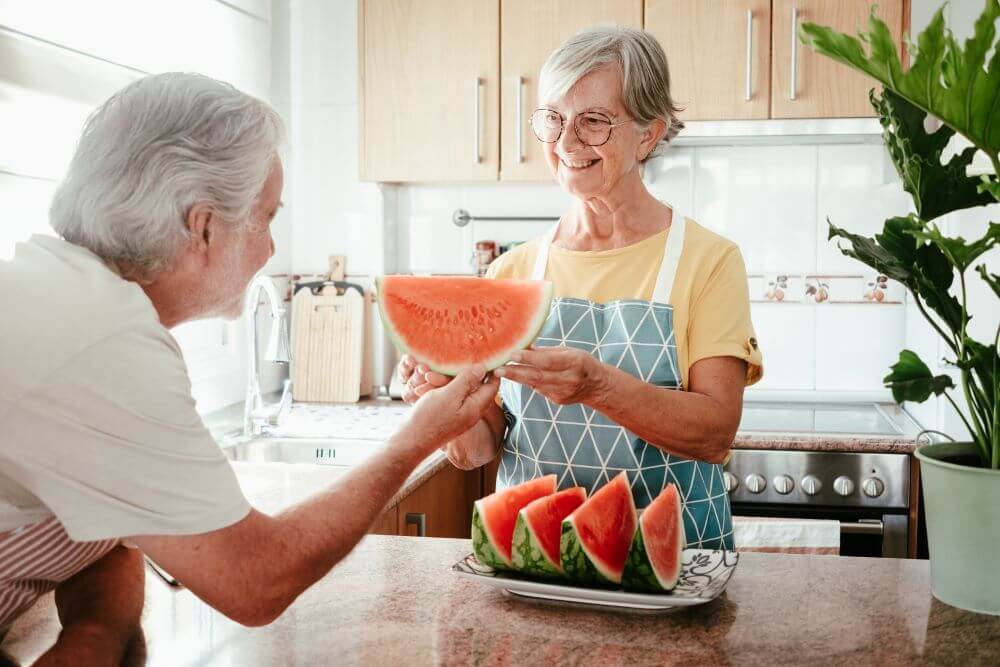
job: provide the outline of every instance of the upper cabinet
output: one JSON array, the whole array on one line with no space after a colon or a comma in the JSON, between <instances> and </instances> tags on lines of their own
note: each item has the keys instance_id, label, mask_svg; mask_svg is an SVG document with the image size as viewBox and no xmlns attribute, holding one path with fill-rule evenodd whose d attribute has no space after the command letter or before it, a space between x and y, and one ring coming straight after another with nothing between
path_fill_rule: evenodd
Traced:
<instances>
[{"instance_id":1,"label":"upper cabinet","mask_svg":"<svg viewBox=\"0 0 1000 667\"><path fill-rule=\"evenodd\" d=\"M496 181L499 167L499 0L362 0L359 5L360 178L374 181Z\"/></svg>"},{"instance_id":2,"label":"upper cabinet","mask_svg":"<svg viewBox=\"0 0 1000 667\"><path fill-rule=\"evenodd\" d=\"M657 38L667 54L672 97L683 109L682 120L764 119L769 117L770 88L771 0L646 0L645 28ZM705 42L709 34L712 41Z\"/></svg>"},{"instance_id":3,"label":"upper cabinet","mask_svg":"<svg viewBox=\"0 0 1000 667\"><path fill-rule=\"evenodd\" d=\"M897 45L902 43L905 0L772 0L773 25L772 38L772 63L771 118L826 118L875 116L868 93L875 86L871 79L804 46L797 36L798 27L806 21L832 27L847 34L856 34L860 28L866 29L872 6L876 6L876 12L889 28Z\"/></svg>"},{"instance_id":4,"label":"upper cabinet","mask_svg":"<svg viewBox=\"0 0 1000 667\"><path fill-rule=\"evenodd\" d=\"M548 55L566 38L588 26L607 22L642 27L642 0L502 0L363 0L359 3L360 123L360 177L368 181L446 181L547 180L551 177L528 125L528 116L537 106L537 74Z\"/></svg>"},{"instance_id":5,"label":"upper cabinet","mask_svg":"<svg viewBox=\"0 0 1000 667\"><path fill-rule=\"evenodd\" d=\"M552 178L527 119L537 106L538 74L547 56L569 36L589 26L607 22L646 28L658 38L666 53L672 77L671 90L685 120L866 117L874 115L868 100L871 81L801 44L794 31L806 20L853 33L865 26L874 4L900 44L909 0L513 0L359 0L360 135L359 158L361 179L376 181L427 182L540 181Z\"/></svg>"},{"instance_id":6,"label":"upper cabinet","mask_svg":"<svg viewBox=\"0 0 1000 667\"><path fill-rule=\"evenodd\" d=\"M905 0L646 0L645 28L656 35L666 51L672 79L671 88L676 101L687 109L682 115L683 120L725 120L864 117L874 116L867 94L873 86L871 80L826 57L817 54L798 39L797 29L805 21L831 26L845 33L856 34L859 28L866 28L872 6L877 6L877 14L887 23L901 50Z\"/></svg>"},{"instance_id":7,"label":"upper cabinet","mask_svg":"<svg viewBox=\"0 0 1000 667\"><path fill-rule=\"evenodd\" d=\"M537 90L539 72L546 59L565 39L585 28L596 24L609 23L642 27L643 0L551 0L544 2L533 0L502 0L500 22L501 27L500 66L502 84L500 98L501 180L549 180L551 175L542 155L541 147L529 128L528 117L539 105Z\"/></svg>"}]
</instances>

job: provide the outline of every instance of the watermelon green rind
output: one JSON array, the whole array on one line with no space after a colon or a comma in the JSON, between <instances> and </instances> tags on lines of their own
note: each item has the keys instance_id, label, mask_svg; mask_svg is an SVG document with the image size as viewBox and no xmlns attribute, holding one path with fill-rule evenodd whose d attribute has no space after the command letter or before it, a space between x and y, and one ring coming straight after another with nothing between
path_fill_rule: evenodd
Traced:
<instances>
[{"instance_id":1,"label":"watermelon green rind","mask_svg":"<svg viewBox=\"0 0 1000 667\"><path fill-rule=\"evenodd\" d=\"M636 531L622 577L622 588L644 591L655 591L672 590L673 584L667 590L662 586L654 571L650 560L647 554L641 528Z\"/></svg>"},{"instance_id":2,"label":"watermelon green rind","mask_svg":"<svg viewBox=\"0 0 1000 667\"><path fill-rule=\"evenodd\" d=\"M516 522L513 541L512 560L514 569L532 575L542 577L562 577L561 565L551 561L535 535L530 529L523 510L519 514Z\"/></svg>"},{"instance_id":3,"label":"watermelon green rind","mask_svg":"<svg viewBox=\"0 0 1000 667\"><path fill-rule=\"evenodd\" d=\"M509 362L514 352L528 347L535 341L549 313L553 289L552 283L544 280L542 300L531 321L527 324L524 335L512 346L488 359L481 361L488 372ZM375 280L380 315L384 327L390 339L399 351L407 354L411 353L409 347L392 325L392 321L386 312L383 300L381 299L383 276L378 276ZM448 376L456 376L464 369L463 365L440 364L431 359L419 359L433 371Z\"/></svg>"},{"instance_id":4,"label":"watermelon green rind","mask_svg":"<svg viewBox=\"0 0 1000 667\"><path fill-rule=\"evenodd\" d=\"M493 546L486 527L482 519L477 503L474 507L471 526L473 551L478 561L482 564L498 569L512 569L512 563L502 556Z\"/></svg>"},{"instance_id":5,"label":"watermelon green rind","mask_svg":"<svg viewBox=\"0 0 1000 667\"><path fill-rule=\"evenodd\" d=\"M620 583L613 578L608 577L599 570L588 555L579 538L570 517L563 521L560 548L560 555L563 574L568 578L578 583L590 585L615 585Z\"/></svg>"}]
</instances>

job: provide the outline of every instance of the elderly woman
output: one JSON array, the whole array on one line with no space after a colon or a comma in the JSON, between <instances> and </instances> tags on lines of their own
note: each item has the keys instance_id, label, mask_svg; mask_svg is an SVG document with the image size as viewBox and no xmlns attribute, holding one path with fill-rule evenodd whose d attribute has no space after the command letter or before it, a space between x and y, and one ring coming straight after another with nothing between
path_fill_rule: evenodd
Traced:
<instances>
[{"instance_id":1,"label":"elderly woman","mask_svg":"<svg viewBox=\"0 0 1000 667\"><path fill-rule=\"evenodd\" d=\"M487 277L552 280L556 297L534 348L516 354L514 364L500 368L502 409L490 407L476 427L447 446L452 461L464 468L485 464L502 451L496 485L503 487L555 472L561 487L580 485L592 492L622 470L627 471L638 507L648 504L670 482L677 484L685 501L685 528L689 547L733 548L731 516L721 468L740 422L744 386L761 377L761 361L751 325L746 271L738 248L649 194L641 178L642 164L683 127L670 94L667 64L663 49L649 33L631 28L601 27L574 35L548 58L539 78L540 107L531 115L531 125L556 180L574 199L552 231L505 254L491 266ZM409 378L411 400L446 380L419 365ZM415 364L407 358L400 369L405 376Z\"/></svg>"}]
</instances>

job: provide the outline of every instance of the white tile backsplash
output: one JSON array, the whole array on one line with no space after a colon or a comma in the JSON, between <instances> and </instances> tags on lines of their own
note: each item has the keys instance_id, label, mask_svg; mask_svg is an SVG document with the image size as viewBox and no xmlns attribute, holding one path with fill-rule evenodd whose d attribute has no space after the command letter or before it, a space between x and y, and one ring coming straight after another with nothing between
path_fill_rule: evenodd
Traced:
<instances>
[{"instance_id":1,"label":"white tile backsplash","mask_svg":"<svg viewBox=\"0 0 1000 667\"><path fill-rule=\"evenodd\" d=\"M779 272L799 273L813 270L815 266L816 210L816 146L741 147L713 147L698 149L694 162L694 216L701 223L736 242L740 246L749 271L762 273Z\"/></svg>"},{"instance_id":2,"label":"white tile backsplash","mask_svg":"<svg viewBox=\"0 0 1000 667\"><path fill-rule=\"evenodd\" d=\"M764 376L756 388L813 391L816 385L815 364L815 321L817 309L810 305L791 303L752 303L751 313L764 361Z\"/></svg>"},{"instance_id":3,"label":"white tile backsplash","mask_svg":"<svg viewBox=\"0 0 1000 667\"><path fill-rule=\"evenodd\" d=\"M882 386L882 379L889 371L889 366L896 362L905 342L905 309L904 305L868 304L824 304L815 308L816 320L815 350L816 366L816 389L822 391L862 391L876 389Z\"/></svg>"}]
</instances>

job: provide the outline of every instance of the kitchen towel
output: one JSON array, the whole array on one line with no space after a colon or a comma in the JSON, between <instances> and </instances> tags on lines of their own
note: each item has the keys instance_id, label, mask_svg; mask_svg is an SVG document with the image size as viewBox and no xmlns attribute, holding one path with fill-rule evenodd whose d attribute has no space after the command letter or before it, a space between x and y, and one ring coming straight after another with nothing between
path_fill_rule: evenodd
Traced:
<instances>
[{"instance_id":1,"label":"kitchen towel","mask_svg":"<svg viewBox=\"0 0 1000 667\"><path fill-rule=\"evenodd\" d=\"M772 553L811 554L840 555L840 522L835 520L799 519L760 517L733 516L734 541L737 551L750 551Z\"/></svg>"}]
</instances>

